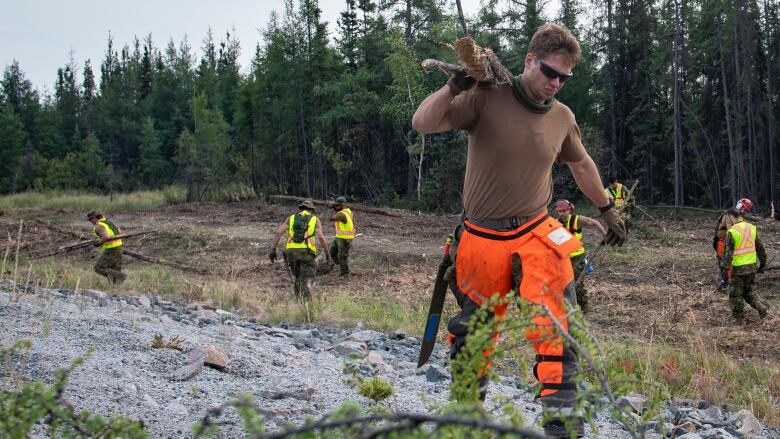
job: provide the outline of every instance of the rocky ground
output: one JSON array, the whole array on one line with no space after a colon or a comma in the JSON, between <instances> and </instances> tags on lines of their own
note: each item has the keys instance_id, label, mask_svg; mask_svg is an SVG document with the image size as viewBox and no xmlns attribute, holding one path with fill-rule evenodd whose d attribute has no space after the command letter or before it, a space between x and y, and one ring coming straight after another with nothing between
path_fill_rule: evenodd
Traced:
<instances>
[{"instance_id":1,"label":"rocky ground","mask_svg":"<svg viewBox=\"0 0 780 439\"><path fill-rule=\"evenodd\" d=\"M0 364L0 371L6 378L51 380L56 368L68 365L76 356L86 356L86 362L72 374L65 396L75 407L104 415L123 415L142 420L153 438L189 437L192 424L204 417L206 411L239 394L251 394L267 413L265 420L268 429L277 430L288 424L322 416L346 401L357 401L367 408L371 404L346 383L345 364L353 360L364 377L376 373L390 381L396 393L384 404L398 412L428 412L448 399L449 376L444 348L436 349L430 366L418 372L415 367L420 340L400 333L382 333L358 328L271 326L204 305L167 302L155 296L114 296L95 290L74 291L65 289L25 289L5 280L0 284L0 335L3 345L22 338L33 340L32 348L9 364ZM663 418L649 425L646 437L661 437L656 431L668 431L668 437L697 438L780 438L780 430L764 428L749 412L727 413L702 401L676 400L663 409ZM488 400L500 394L524 411L526 420L537 421L540 409L522 381L508 377L489 386ZM607 438L631 437L606 414L599 414L590 437ZM221 419L220 437L242 437L241 421L230 409ZM151 347L156 334L168 341L178 335L183 351ZM641 413L647 403L640 395L623 399L633 411ZM492 400L486 407L495 413L498 403ZM36 430L32 437L44 437L43 430Z\"/></svg>"}]
</instances>

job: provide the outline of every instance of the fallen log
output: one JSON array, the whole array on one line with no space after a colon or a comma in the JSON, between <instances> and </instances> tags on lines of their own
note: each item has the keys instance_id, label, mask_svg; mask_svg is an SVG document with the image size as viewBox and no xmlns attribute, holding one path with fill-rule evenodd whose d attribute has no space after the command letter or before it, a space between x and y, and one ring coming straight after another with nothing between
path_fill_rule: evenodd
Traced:
<instances>
[{"instance_id":1,"label":"fallen log","mask_svg":"<svg viewBox=\"0 0 780 439\"><path fill-rule=\"evenodd\" d=\"M367 207L367 206L348 204L351 210L374 214L399 218L405 216L398 213L391 212L383 209ZM311 199L303 197L284 195L272 195L271 198L272 198L284 201L289 201L302 202ZM320 205L329 207L335 204L331 201L317 200L310 200L316 205Z\"/></svg>"},{"instance_id":2,"label":"fallen log","mask_svg":"<svg viewBox=\"0 0 780 439\"><path fill-rule=\"evenodd\" d=\"M59 247L58 251L59 250L64 251L70 251L91 246L93 246L96 240L92 239L88 239L77 243ZM145 231L133 233L117 235L105 242L107 242L139 236L159 232L156 230L151 230L149 231Z\"/></svg>"},{"instance_id":3,"label":"fallen log","mask_svg":"<svg viewBox=\"0 0 780 439\"><path fill-rule=\"evenodd\" d=\"M127 255L143 261L173 268L183 271L192 272L198 274L209 274L210 270L206 268L194 267L169 261L154 257L145 255L128 249L123 249L123 253Z\"/></svg>"}]
</instances>

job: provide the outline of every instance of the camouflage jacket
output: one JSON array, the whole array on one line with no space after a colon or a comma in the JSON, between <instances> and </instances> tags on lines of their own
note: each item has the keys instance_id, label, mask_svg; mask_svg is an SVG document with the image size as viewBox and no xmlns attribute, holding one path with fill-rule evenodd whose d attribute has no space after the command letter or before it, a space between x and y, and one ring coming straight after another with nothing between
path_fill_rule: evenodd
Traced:
<instances>
[{"instance_id":1,"label":"camouflage jacket","mask_svg":"<svg viewBox=\"0 0 780 439\"><path fill-rule=\"evenodd\" d=\"M758 266L764 266L767 261L767 253L760 239L757 234L755 243L757 255L759 263L741 266L737 267L733 267L733 275L745 275L754 274L758 271ZM725 239L725 247L723 256L721 262L721 267L725 269L732 268L731 264L733 256L734 246L731 235L727 233Z\"/></svg>"}]
</instances>

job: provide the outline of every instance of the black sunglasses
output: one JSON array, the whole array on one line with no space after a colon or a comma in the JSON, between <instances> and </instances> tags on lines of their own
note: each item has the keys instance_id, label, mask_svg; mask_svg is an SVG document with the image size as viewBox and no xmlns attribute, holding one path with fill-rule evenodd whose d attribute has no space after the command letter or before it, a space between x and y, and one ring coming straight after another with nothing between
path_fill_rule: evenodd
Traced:
<instances>
[{"instance_id":1,"label":"black sunglasses","mask_svg":"<svg viewBox=\"0 0 780 439\"><path fill-rule=\"evenodd\" d=\"M573 77L573 73L569 74L564 74L559 72L547 64L543 61L537 57L537 59L540 65L540 69L543 74L550 79L559 78L560 82L564 83Z\"/></svg>"}]
</instances>

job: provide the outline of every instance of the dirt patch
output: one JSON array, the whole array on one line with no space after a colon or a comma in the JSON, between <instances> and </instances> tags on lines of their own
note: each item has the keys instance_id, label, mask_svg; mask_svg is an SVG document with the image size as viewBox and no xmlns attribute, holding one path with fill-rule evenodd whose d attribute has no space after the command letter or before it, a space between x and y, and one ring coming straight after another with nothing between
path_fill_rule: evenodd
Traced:
<instances>
[{"instance_id":1,"label":"dirt patch","mask_svg":"<svg viewBox=\"0 0 780 439\"><path fill-rule=\"evenodd\" d=\"M715 291L716 264L711 245L712 221L699 219L666 219L657 221L636 221L625 247L604 250L591 259L596 271L586 278L592 311L587 317L598 334L613 337L684 345L690 342L691 328L718 348L737 358L778 359L780 355L776 329L780 323L780 270L771 270L756 277L756 291L771 307L769 317L760 322L755 311L748 308L744 326L729 326L730 313L727 295ZM149 229L162 230L159 234L127 240L128 249L193 266L215 268L222 276L194 276L196 284L227 277L240 277L275 290L291 289L287 273L281 264L270 265L265 256L274 230L295 208L291 205L246 202L225 204L205 203L184 204L157 209L113 213L110 218L128 232ZM351 262L353 275L346 281L335 272L317 277L320 294L346 294L356 297L390 299L412 310L426 306L444 239L457 223L457 217L411 213L399 218L357 212L355 221L359 235L354 244ZM44 254L77 239L26 223L20 254L27 256ZM759 233L767 248L772 266L780 264L774 257L780 244L780 227L774 222L758 222ZM18 219L7 216L0 217L0 258L7 247L12 261L15 248L13 243L18 231ZM91 227L80 215L55 213L40 218L89 236ZM69 255L78 263L90 264L95 252L91 247ZM333 238L332 226L324 221L326 236ZM586 233L585 241L595 243L597 238ZM318 208L321 219L331 213ZM128 269L142 262L128 260Z\"/></svg>"}]
</instances>

